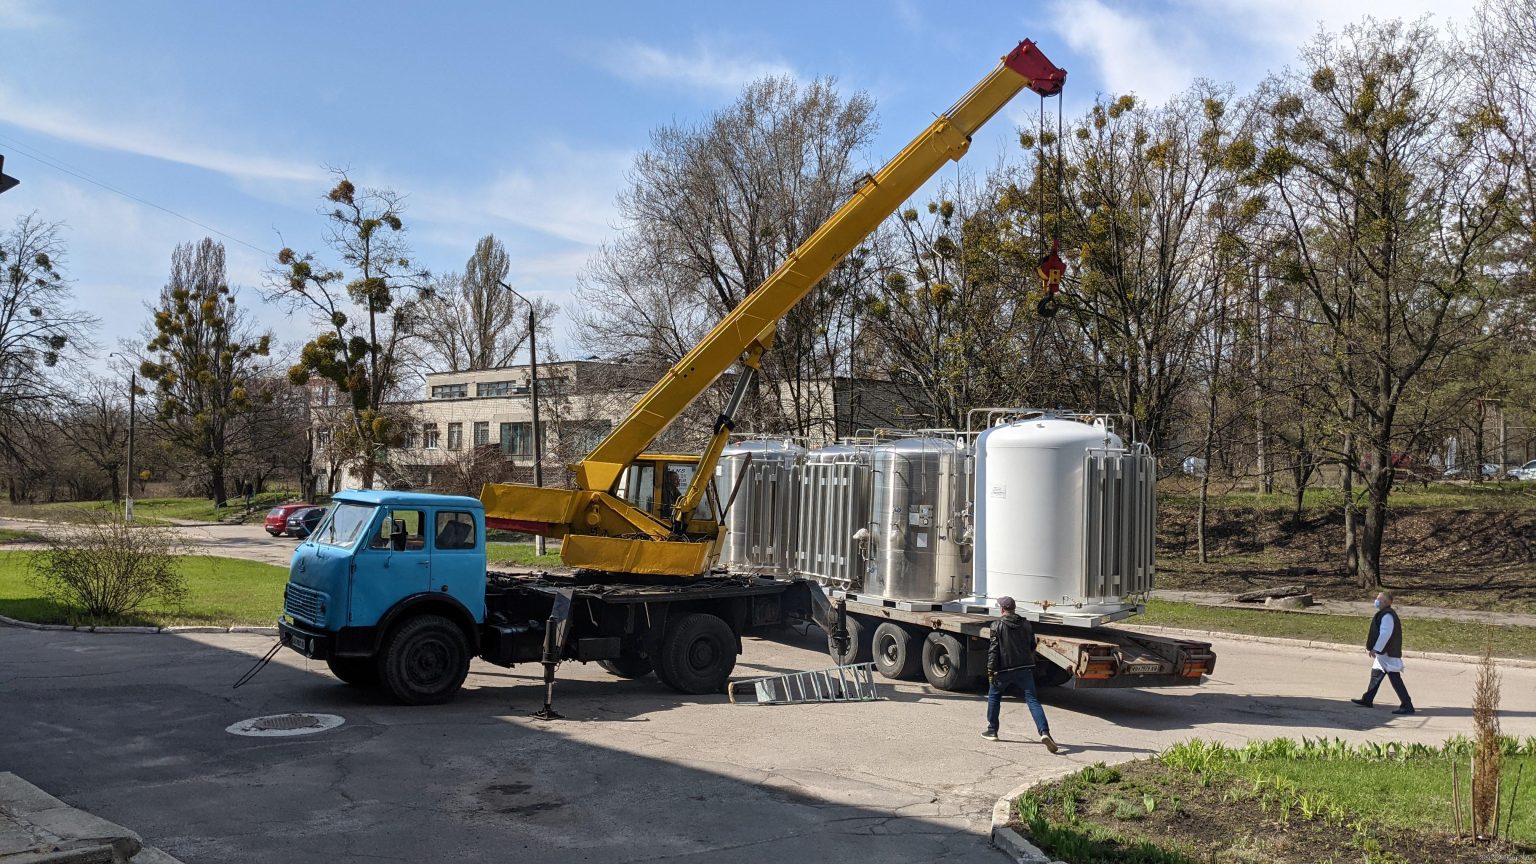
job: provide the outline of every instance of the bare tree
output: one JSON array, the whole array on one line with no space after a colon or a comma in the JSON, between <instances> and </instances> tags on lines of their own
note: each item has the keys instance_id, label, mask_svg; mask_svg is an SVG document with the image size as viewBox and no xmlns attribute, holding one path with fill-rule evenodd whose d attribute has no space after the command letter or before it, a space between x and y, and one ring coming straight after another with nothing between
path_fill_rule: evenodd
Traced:
<instances>
[{"instance_id":1,"label":"bare tree","mask_svg":"<svg viewBox=\"0 0 1536 864\"><path fill-rule=\"evenodd\" d=\"M864 92L843 98L830 78L802 85L787 77L769 77L749 84L735 103L697 126L671 125L652 131L650 148L637 158L618 204L627 224L623 236L602 251L583 279L576 318L581 326L583 346L593 353L671 365L711 326L767 278L795 248L812 234L851 193L861 169L856 155L875 133L874 103ZM809 314L791 313L780 325L775 346L764 359L761 393L780 393L778 382L828 374L844 351L826 340L824 310L837 308L856 277L846 265L824 280L802 304ZM766 422L765 413L793 417L793 411L753 401L745 408L744 425Z\"/></svg>"},{"instance_id":2,"label":"bare tree","mask_svg":"<svg viewBox=\"0 0 1536 864\"><path fill-rule=\"evenodd\" d=\"M34 434L61 393L54 373L79 359L88 346L87 338L98 319L72 307L73 296L63 272L64 250L60 223L43 222L35 213L19 217L12 228L0 235L0 458L6 463L9 498L19 500L24 490L17 485L26 481L28 457L40 443Z\"/></svg>"},{"instance_id":3,"label":"bare tree","mask_svg":"<svg viewBox=\"0 0 1536 864\"><path fill-rule=\"evenodd\" d=\"M424 296L417 322L425 365L433 371L461 372L509 366L528 341L529 305L505 288L510 265L504 246L494 235L486 235L479 240L462 273L449 273L434 278L431 292ZM531 298L534 319L542 337L553 336L551 324L560 307L545 298Z\"/></svg>"}]
</instances>

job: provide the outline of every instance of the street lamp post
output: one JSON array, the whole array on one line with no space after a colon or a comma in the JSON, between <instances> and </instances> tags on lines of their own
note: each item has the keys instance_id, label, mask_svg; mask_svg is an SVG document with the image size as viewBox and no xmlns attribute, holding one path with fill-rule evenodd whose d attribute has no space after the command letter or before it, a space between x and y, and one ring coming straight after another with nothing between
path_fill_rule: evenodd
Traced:
<instances>
[{"instance_id":1,"label":"street lamp post","mask_svg":"<svg viewBox=\"0 0 1536 864\"><path fill-rule=\"evenodd\" d=\"M133 504L132 483L134 478L133 467L136 423L136 371L130 367L130 424L126 460L126 481L124 500L124 512L125 522L132 523L133 519ZM115 352L110 352L108 356L133 361L129 358Z\"/></svg>"},{"instance_id":2,"label":"street lamp post","mask_svg":"<svg viewBox=\"0 0 1536 864\"><path fill-rule=\"evenodd\" d=\"M542 469L543 453L539 406L538 373L535 306L531 300L516 291L506 283L498 280L498 284L510 293L528 305L528 326L530 349L530 388L534 468L534 483L536 487L542 487L543 476ZM546 555L547 548L545 535L535 535L536 555Z\"/></svg>"}]
</instances>

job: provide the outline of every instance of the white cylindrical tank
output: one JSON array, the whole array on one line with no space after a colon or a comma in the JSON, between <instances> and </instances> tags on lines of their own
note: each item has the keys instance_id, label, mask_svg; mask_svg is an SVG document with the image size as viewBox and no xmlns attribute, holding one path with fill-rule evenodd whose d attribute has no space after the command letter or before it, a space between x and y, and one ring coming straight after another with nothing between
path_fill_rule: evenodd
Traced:
<instances>
[{"instance_id":1,"label":"white cylindrical tank","mask_svg":"<svg viewBox=\"0 0 1536 864\"><path fill-rule=\"evenodd\" d=\"M1090 451L1123 450L1123 442L1100 421L1091 424L1048 414L987 429L977 438L975 487L976 537L974 592L979 601L1011 596L1020 603L1080 604L1085 611L1112 604L1119 598L1085 597L1085 501L1084 496L1085 462Z\"/></svg>"},{"instance_id":2,"label":"white cylindrical tank","mask_svg":"<svg viewBox=\"0 0 1536 864\"><path fill-rule=\"evenodd\" d=\"M733 572L788 578L791 572L791 542L794 536L794 506L797 467L807 451L790 441L750 439L731 443L723 451L716 469L716 491L720 505L731 507L726 515L727 536L721 551L720 565Z\"/></svg>"}]
</instances>

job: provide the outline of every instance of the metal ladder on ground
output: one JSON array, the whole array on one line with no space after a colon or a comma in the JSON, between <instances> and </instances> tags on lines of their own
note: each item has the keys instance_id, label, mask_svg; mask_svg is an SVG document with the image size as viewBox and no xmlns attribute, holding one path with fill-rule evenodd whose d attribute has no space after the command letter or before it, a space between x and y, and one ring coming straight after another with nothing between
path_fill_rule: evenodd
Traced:
<instances>
[{"instance_id":1,"label":"metal ladder on ground","mask_svg":"<svg viewBox=\"0 0 1536 864\"><path fill-rule=\"evenodd\" d=\"M754 679L734 683L729 690L732 704L771 705L783 705L825 702L866 702L880 700L874 679L874 663L863 663ZM738 695L752 697L751 701Z\"/></svg>"}]
</instances>

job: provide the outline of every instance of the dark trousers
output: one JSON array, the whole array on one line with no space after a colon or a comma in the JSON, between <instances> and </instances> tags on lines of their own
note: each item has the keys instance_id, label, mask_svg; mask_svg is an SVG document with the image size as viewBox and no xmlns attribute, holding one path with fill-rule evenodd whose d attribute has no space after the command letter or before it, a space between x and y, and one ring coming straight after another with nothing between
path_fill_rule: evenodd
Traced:
<instances>
[{"instance_id":1,"label":"dark trousers","mask_svg":"<svg viewBox=\"0 0 1536 864\"><path fill-rule=\"evenodd\" d=\"M999 729L1000 709L1002 697L1009 692L1022 696L1031 714L1039 734L1043 736L1050 732L1045 715L1037 697L1033 671L1030 667L999 672L992 676L987 699L987 731L995 733Z\"/></svg>"},{"instance_id":2,"label":"dark trousers","mask_svg":"<svg viewBox=\"0 0 1536 864\"><path fill-rule=\"evenodd\" d=\"M1370 685L1361 700L1367 704L1372 704L1384 677L1388 678L1403 707L1412 707L1412 701L1399 672L1386 672L1377 668L1373 668L1371 674Z\"/></svg>"}]
</instances>

